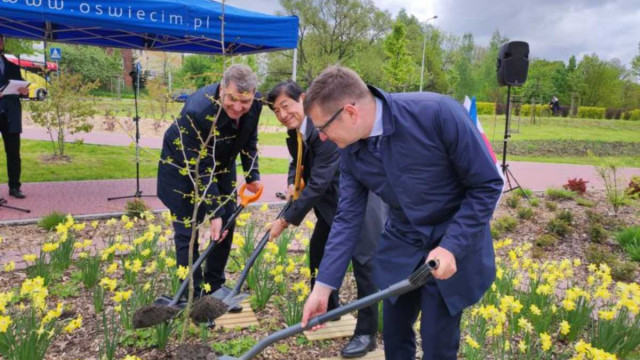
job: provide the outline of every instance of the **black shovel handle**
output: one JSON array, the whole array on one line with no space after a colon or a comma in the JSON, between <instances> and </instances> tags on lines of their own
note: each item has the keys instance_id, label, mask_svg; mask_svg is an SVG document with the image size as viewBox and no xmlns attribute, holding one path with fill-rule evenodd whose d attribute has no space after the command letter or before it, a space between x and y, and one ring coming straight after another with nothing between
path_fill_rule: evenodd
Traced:
<instances>
[{"instance_id":1,"label":"black shovel handle","mask_svg":"<svg viewBox=\"0 0 640 360\"><path fill-rule=\"evenodd\" d=\"M259 342L251 349L240 357L239 360L250 360L263 351L267 347L276 342L302 332L351 312L370 306L389 297L398 296L419 288L426 283L431 272L439 266L438 260L431 260L421 266L411 274L409 278L390 285L387 289L378 291L378 292L335 309L312 319L308 322L307 326L303 328L300 324L293 325L277 332L265 338Z\"/></svg>"},{"instance_id":2,"label":"black shovel handle","mask_svg":"<svg viewBox=\"0 0 640 360\"><path fill-rule=\"evenodd\" d=\"M194 271L196 271L204 261L217 245L217 242L211 240L209 244L205 250L200 255L193 264L190 271L189 275L183 280L179 289L168 306L174 306L178 303L180 299L184 294L189 284L190 279ZM220 232L221 236L234 222L239 213L244 209L244 205L238 205L235 211L223 227Z\"/></svg>"},{"instance_id":3,"label":"black shovel handle","mask_svg":"<svg viewBox=\"0 0 640 360\"><path fill-rule=\"evenodd\" d=\"M249 271L257 259L257 258L268 242L270 235L270 230L267 230L266 232L252 253L247 261L243 270L233 289L225 298L228 299L233 297L240 293L242 287L248 275ZM286 204L281 210L277 216L276 220L283 216L283 215L294 200L290 197Z\"/></svg>"}]
</instances>

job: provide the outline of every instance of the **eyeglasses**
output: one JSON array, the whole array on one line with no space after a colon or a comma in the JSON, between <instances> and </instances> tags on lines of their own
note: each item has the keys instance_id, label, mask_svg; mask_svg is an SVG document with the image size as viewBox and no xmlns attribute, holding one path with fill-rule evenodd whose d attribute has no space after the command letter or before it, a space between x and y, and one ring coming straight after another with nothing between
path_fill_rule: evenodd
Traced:
<instances>
[{"instance_id":1,"label":"eyeglasses","mask_svg":"<svg viewBox=\"0 0 640 360\"><path fill-rule=\"evenodd\" d=\"M346 105L345 105L334 113L329 119L329 120L322 125L315 128L320 132L324 132L332 122L336 120L340 114L344 111ZM356 102L354 102L350 104L354 107L355 103Z\"/></svg>"}]
</instances>

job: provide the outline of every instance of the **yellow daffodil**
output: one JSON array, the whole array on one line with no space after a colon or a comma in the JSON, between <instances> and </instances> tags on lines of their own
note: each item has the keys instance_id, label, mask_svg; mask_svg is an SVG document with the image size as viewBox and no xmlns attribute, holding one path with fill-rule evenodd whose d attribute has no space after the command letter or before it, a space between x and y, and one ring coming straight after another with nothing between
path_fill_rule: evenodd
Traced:
<instances>
[{"instance_id":1,"label":"yellow daffodil","mask_svg":"<svg viewBox=\"0 0 640 360\"><path fill-rule=\"evenodd\" d=\"M59 244L58 242L54 242L52 243L47 243L43 244L42 251L47 252L47 253L50 252L54 251L59 248Z\"/></svg>"},{"instance_id":2,"label":"yellow daffodil","mask_svg":"<svg viewBox=\"0 0 640 360\"><path fill-rule=\"evenodd\" d=\"M518 343L518 348L520 352L524 354L527 350L527 346L525 341L524 340L520 340Z\"/></svg>"},{"instance_id":3,"label":"yellow daffodil","mask_svg":"<svg viewBox=\"0 0 640 360\"><path fill-rule=\"evenodd\" d=\"M543 351L547 351L551 349L552 343L550 335L549 335L545 332L544 332L540 334L541 346Z\"/></svg>"},{"instance_id":4,"label":"yellow daffodil","mask_svg":"<svg viewBox=\"0 0 640 360\"><path fill-rule=\"evenodd\" d=\"M0 333L6 333L8 329L12 322L12 320L10 316L0 316Z\"/></svg>"},{"instance_id":5,"label":"yellow daffodil","mask_svg":"<svg viewBox=\"0 0 640 360\"><path fill-rule=\"evenodd\" d=\"M480 347L480 346L471 336L467 335L466 334L465 340L466 344L468 344L471 348L475 349L479 349Z\"/></svg>"},{"instance_id":6,"label":"yellow daffodil","mask_svg":"<svg viewBox=\"0 0 640 360\"><path fill-rule=\"evenodd\" d=\"M22 257L24 261L29 262L33 262L37 259L37 255L33 254L26 254Z\"/></svg>"},{"instance_id":7,"label":"yellow daffodil","mask_svg":"<svg viewBox=\"0 0 640 360\"><path fill-rule=\"evenodd\" d=\"M4 265L4 271L6 272L10 272L14 270L15 270L15 263L14 261L10 261Z\"/></svg>"},{"instance_id":8,"label":"yellow daffodil","mask_svg":"<svg viewBox=\"0 0 640 360\"><path fill-rule=\"evenodd\" d=\"M189 268L188 268L184 266L180 265L177 270L176 272L179 279L182 280L186 279L189 273Z\"/></svg>"}]
</instances>

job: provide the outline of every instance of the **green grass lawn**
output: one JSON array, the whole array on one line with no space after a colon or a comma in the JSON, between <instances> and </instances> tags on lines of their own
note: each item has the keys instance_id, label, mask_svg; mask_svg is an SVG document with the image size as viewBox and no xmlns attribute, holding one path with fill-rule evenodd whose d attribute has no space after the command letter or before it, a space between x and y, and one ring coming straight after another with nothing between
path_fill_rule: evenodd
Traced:
<instances>
[{"instance_id":1,"label":"green grass lawn","mask_svg":"<svg viewBox=\"0 0 640 360\"><path fill-rule=\"evenodd\" d=\"M287 134L284 132L276 132L278 133L270 132L263 132L258 134L258 141L260 145L286 146L286 142Z\"/></svg>"},{"instance_id":2,"label":"green grass lawn","mask_svg":"<svg viewBox=\"0 0 640 360\"><path fill-rule=\"evenodd\" d=\"M22 160L22 182L37 182L83 180L116 179L122 179L135 178L135 149L131 147L106 146L69 143L66 148L66 152L71 158L71 162L63 162L53 163L45 161L43 157L52 154L51 142L45 141L23 140L21 148ZM157 162L160 154L159 150L142 149L141 154L140 174L144 178L157 177ZM286 173L288 169L288 159L260 158L260 169L262 174ZM6 162L6 157L3 153L0 157L0 182L7 183Z\"/></svg>"},{"instance_id":3,"label":"green grass lawn","mask_svg":"<svg viewBox=\"0 0 640 360\"><path fill-rule=\"evenodd\" d=\"M87 99L87 101L92 101L94 109L98 110L98 115L104 115L107 110L111 110L116 116L132 116L135 110L134 105L134 99L124 98L120 100L106 97L96 97L91 100ZM138 110L140 118L153 118L161 116L158 108L158 104L152 101L145 95L138 98ZM261 114L260 121L260 126L281 126L274 114L267 106L264 106ZM166 119L171 119L179 114L185 103L170 102ZM28 111L28 104L25 106Z\"/></svg>"},{"instance_id":4,"label":"green grass lawn","mask_svg":"<svg viewBox=\"0 0 640 360\"><path fill-rule=\"evenodd\" d=\"M528 117L522 117L518 126L518 116L511 118L512 141L525 140L580 140L612 142L616 141L625 142L640 142L640 121L608 120L598 120L554 117L550 118L536 118L536 124L531 124ZM505 116L492 116L482 115L480 119L486 134L490 140L500 140L504 137Z\"/></svg>"}]
</instances>

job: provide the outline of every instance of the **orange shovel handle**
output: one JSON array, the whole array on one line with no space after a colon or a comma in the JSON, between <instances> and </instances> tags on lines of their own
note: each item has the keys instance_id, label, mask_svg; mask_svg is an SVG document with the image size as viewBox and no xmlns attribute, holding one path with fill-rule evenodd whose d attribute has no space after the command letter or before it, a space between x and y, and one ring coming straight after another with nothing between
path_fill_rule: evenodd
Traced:
<instances>
[{"instance_id":1,"label":"orange shovel handle","mask_svg":"<svg viewBox=\"0 0 640 360\"><path fill-rule=\"evenodd\" d=\"M245 193L246 187L246 183L245 183L243 184L242 184L238 192L238 194L240 198L240 205L244 207L247 207L247 205L256 201L260 198L263 192L264 188L264 187L261 183L257 192L251 195L246 195Z\"/></svg>"}]
</instances>

